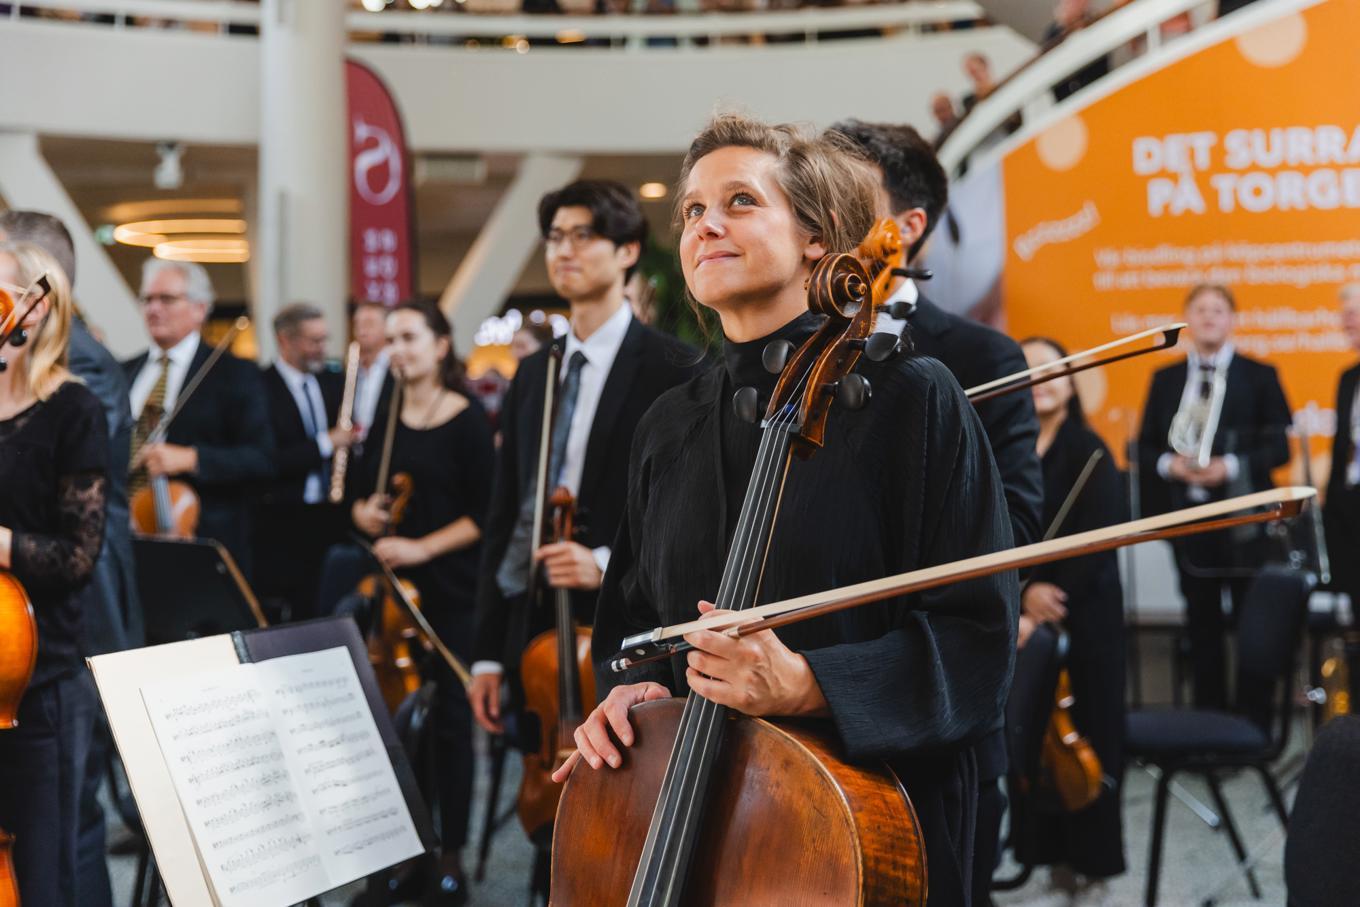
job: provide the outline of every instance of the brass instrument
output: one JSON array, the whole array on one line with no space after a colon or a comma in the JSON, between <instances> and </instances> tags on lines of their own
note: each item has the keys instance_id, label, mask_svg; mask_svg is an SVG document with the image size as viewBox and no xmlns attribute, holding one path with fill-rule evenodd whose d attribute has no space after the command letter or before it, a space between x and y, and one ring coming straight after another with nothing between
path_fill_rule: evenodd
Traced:
<instances>
[{"instance_id":1,"label":"brass instrument","mask_svg":"<svg viewBox=\"0 0 1360 907\"><path fill-rule=\"evenodd\" d=\"M337 426L346 431L352 431L358 371L360 362L360 347L356 340L349 345L346 362L345 381L342 401L337 421ZM343 498L346 473L350 451L347 445L334 451L332 459L331 479L328 498L331 503L340 503Z\"/></svg>"},{"instance_id":2,"label":"brass instrument","mask_svg":"<svg viewBox=\"0 0 1360 907\"><path fill-rule=\"evenodd\" d=\"M1212 380L1207 384L1202 383L1199 389L1187 399L1183 398L1182 404L1173 418L1168 435L1168 444L1175 452L1192 460L1198 468L1202 469L1208 466L1226 390L1226 377L1223 369L1214 368ZM1187 380L1201 380L1196 376L1187 376Z\"/></svg>"}]
</instances>

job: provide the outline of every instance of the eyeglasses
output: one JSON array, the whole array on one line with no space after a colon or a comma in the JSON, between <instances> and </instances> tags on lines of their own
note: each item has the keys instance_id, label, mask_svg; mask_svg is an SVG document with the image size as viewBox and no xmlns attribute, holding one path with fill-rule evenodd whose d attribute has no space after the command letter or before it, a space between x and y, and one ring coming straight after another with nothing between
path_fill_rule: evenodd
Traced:
<instances>
[{"instance_id":1,"label":"eyeglasses","mask_svg":"<svg viewBox=\"0 0 1360 907\"><path fill-rule=\"evenodd\" d=\"M170 306L181 300L187 299L186 295L182 293L175 294L167 293L151 293L140 296L141 305L148 306L155 304L160 304L164 306Z\"/></svg>"},{"instance_id":2,"label":"eyeglasses","mask_svg":"<svg viewBox=\"0 0 1360 907\"><path fill-rule=\"evenodd\" d=\"M545 239L548 248L557 248L569 243L573 248L579 248L598 238L599 234L592 228L588 226L577 226L567 230L555 229L549 231Z\"/></svg>"}]
</instances>

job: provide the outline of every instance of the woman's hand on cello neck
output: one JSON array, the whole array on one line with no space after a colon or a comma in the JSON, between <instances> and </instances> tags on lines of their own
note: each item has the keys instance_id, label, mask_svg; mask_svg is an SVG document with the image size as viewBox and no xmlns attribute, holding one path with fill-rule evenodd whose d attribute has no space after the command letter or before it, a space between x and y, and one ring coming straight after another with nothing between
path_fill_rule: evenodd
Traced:
<instances>
[{"instance_id":1,"label":"woman's hand on cello neck","mask_svg":"<svg viewBox=\"0 0 1360 907\"><path fill-rule=\"evenodd\" d=\"M687 680L692 690L709 700L752 716L810 716L827 714L827 703L805 658L785 646L771 630L736 639L713 631L702 630L684 636L696 649L688 654ZM634 704L671 697L671 691L659 683L647 682L615 687L575 731L576 750L552 776L558 783L564 782L578 762L583 760L593 769L621 766L621 755L615 742L631 747L634 738L627 714ZM703 617L728 613L702 601L698 607Z\"/></svg>"}]
</instances>

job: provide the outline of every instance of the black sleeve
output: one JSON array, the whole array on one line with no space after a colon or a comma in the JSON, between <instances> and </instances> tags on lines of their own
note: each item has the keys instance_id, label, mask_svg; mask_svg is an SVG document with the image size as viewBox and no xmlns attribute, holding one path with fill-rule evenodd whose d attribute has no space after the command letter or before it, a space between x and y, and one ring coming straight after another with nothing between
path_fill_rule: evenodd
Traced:
<instances>
[{"instance_id":1,"label":"black sleeve","mask_svg":"<svg viewBox=\"0 0 1360 907\"><path fill-rule=\"evenodd\" d=\"M634 543L644 528L651 465L643 458L648 419L645 415L635 431L630 455L628 493L624 514L611 547L609 563L601 584L592 631L592 660L595 666L597 698L602 700L614 686L654 681L675 691L673 671L668 662L662 661L630 669L626 674L610 671L607 661L619 651L626 636L662 625L664 621L643 590Z\"/></svg>"},{"instance_id":2,"label":"black sleeve","mask_svg":"<svg viewBox=\"0 0 1360 907\"><path fill-rule=\"evenodd\" d=\"M59 518L59 528L55 534L14 531L11 542L11 563L16 577L34 593L67 593L79 589L89 580L102 545L107 506L108 444L106 422L98 401L83 387L60 389L53 405L68 406L72 409L62 425L55 453Z\"/></svg>"},{"instance_id":3,"label":"black sleeve","mask_svg":"<svg viewBox=\"0 0 1360 907\"><path fill-rule=\"evenodd\" d=\"M1171 503L1168 483L1157 473L1157 463L1163 453L1168 451L1167 437L1170 426L1171 414L1165 411L1163 400L1170 387L1159 374L1154 374L1149 388L1139 432L1137 456L1139 469L1141 516L1145 517L1162 513L1170 509Z\"/></svg>"},{"instance_id":4,"label":"black sleeve","mask_svg":"<svg viewBox=\"0 0 1360 907\"><path fill-rule=\"evenodd\" d=\"M849 758L854 761L927 753L974 740L999 727L1013 667L1018 610L1018 581L1013 571L923 592L895 611L896 627L877 639L805 651ZM922 449L921 468L906 478L903 508L916 511L904 515L909 537L903 563L920 568L1009 548L1013 541L1003 491L979 422L956 383L939 379L930 382L921 411L908 418L902 449Z\"/></svg>"},{"instance_id":5,"label":"black sleeve","mask_svg":"<svg viewBox=\"0 0 1360 907\"><path fill-rule=\"evenodd\" d=\"M252 364L236 360L229 376L229 388L224 395L223 411L219 415L224 422L224 441L220 443L195 445L198 455L197 481L205 485L229 485L273 477L275 444L266 401L266 390L259 372Z\"/></svg>"},{"instance_id":6,"label":"black sleeve","mask_svg":"<svg viewBox=\"0 0 1360 907\"><path fill-rule=\"evenodd\" d=\"M1255 395L1257 406L1257 431L1249 446L1237 455L1244 460L1240 468L1249 471L1254 488L1270 488L1270 471L1289 462L1290 456L1287 431L1292 423L1292 415L1275 367L1264 365Z\"/></svg>"},{"instance_id":7,"label":"black sleeve","mask_svg":"<svg viewBox=\"0 0 1360 907\"><path fill-rule=\"evenodd\" d=\"M494 458L493 475L485 519L482 523L483 541L476 596L476 613L473 654L474 660L503 661L509 622L508 605L495 579L519 513L521 492L517 485L517 468L519 444L519 409L523 404L524 383L521 371L516 374L506 395L500 416L502 431L501 445Z\"/></svg>"},{"instance_id":8,"label":"black sleeve","mask_svg":"<svg viewBox=\"0 0 1360 907\"><path fill-rule=\"evenodd\" d=\"M1065 497L1094 450L1099 449L1104 452L1084 488L1077 498L1058 536L1068 536L1116 524L1124 520L1126 508L1122 482L1118 470L1105 446L1097 441L1076 450L1067 460L1072 469L1063 478L1064 490L1060 493ZM1111 554L1097 554L1067 559L1036 567L1032 575L1033 581L1049 582L1070 593L1088 589Z\"/></svg>"},{"instance_id":9,"label":"black sleeve","mask_svg":"<svg viewBox=\"0 0 1360 907\"><path fill-rule=\"evenodd\" d=\"M491 478L495 465L495 450L489 419L481 406L473 402L475 413L463 420L464 424L459 441L462 451L460 458L462 465L458 479L461 499L466 503L467 513L480 529L484 526L490 495Z\"/></svg>"},{"instance_id":10,"label":"black sleeve","mask_svg":"<svg viewBox=\"0 0 1360 907\"><path fill-rule=\"evenodd\" d=\"M1042 467L1037 452L1038 425L1034 410L1032 393L1024 392L1006 394L978 404L976 409L990 443L1003 486L1016 545L1021 546L1040 541L1044 530L1042 525L1044 502ZM1027 369L1027 365L1019 346L1006 339L1005 345L997 344L994 353L997 375L1011 375Z\"/></svg>"}]
</instances>

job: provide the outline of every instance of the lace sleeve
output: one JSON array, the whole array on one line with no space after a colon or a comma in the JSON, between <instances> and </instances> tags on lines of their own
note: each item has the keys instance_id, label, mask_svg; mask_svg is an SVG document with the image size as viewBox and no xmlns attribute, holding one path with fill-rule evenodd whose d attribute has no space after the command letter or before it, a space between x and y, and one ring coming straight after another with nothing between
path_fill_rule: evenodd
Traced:
<instances>
[{"instance_id":1,"label":"lace sleeve","mask_svg":"<svg viewBox=\"0 0 1360 907\"><path fill-rule=\"evenodd\" d=\"M107 478L102 473L83 472L60 477L58 484L60 523L59 533L55 535L15 531L12 542L12 562L15 574L31 591L70 592L80 588L89 580L102 545L106 514Z\"/></svg>"}]
</instances>

